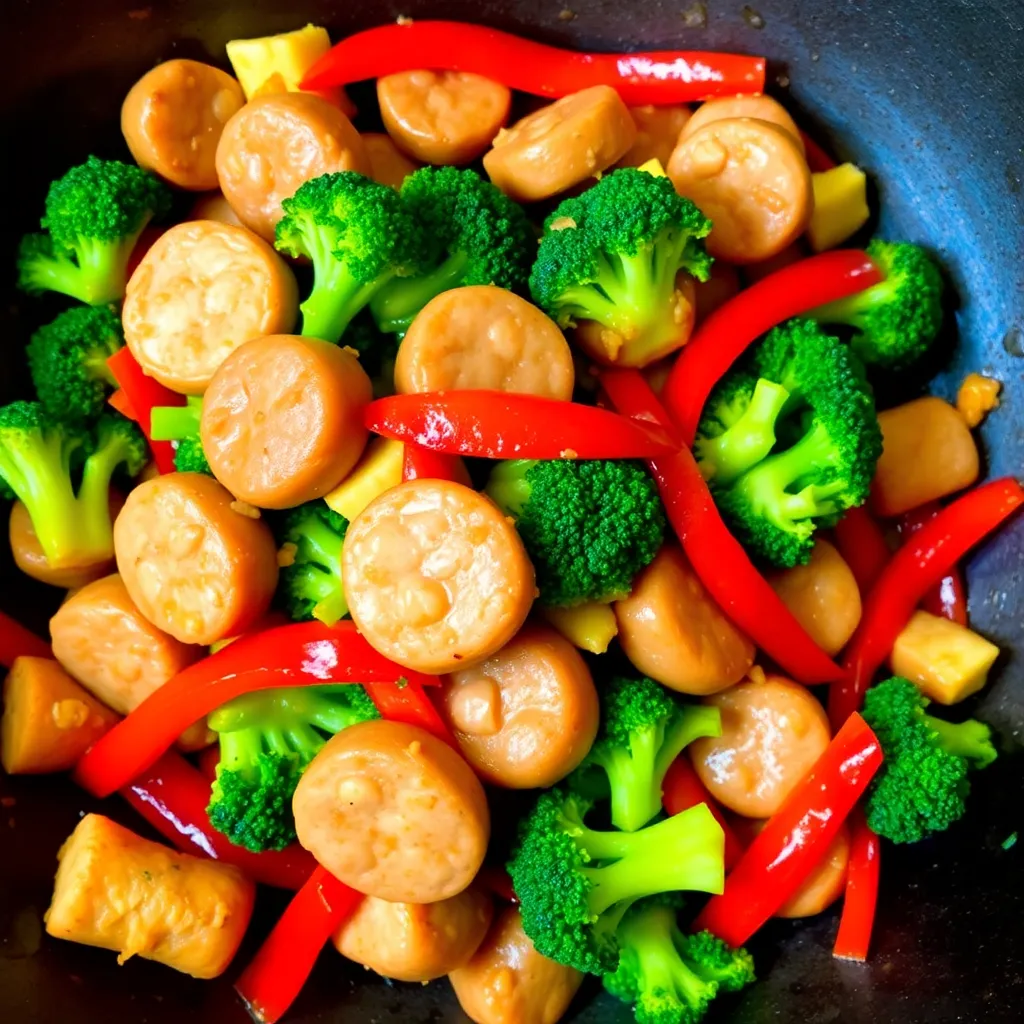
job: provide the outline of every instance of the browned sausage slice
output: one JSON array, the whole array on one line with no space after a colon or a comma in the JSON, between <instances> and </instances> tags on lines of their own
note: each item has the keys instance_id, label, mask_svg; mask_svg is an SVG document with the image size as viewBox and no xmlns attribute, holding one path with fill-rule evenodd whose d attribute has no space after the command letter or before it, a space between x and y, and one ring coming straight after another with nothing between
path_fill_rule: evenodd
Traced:
<instances>
[{"instance_id":1,"label":"browned sausage slice","mask_svg":"<svg viewBox=\"0 0 1024 1024\"><path fill-rule=\"evenodd\" d=\"M362 138L371 168L370 176L377 182L399 190L405 179L421 166L411 160L398 149L391 137L383 133L363 133Z\"/></svg>"},{"instance_id":2,"label":"browned sausage slice","mask_svg":"<svg viewBox=\"0 0 1024 1024\"><path fill-rule=\"evenodd\" d=\"M469 886L483 862L491 827L484 789L464 759L446 743L420 728L380 719L352 726L331 738L302 775L292 802L299 841L331 873L360 892L395 902L432 903L455 896Z\"/></svg>"},{"instance_id":3,"label":"browned sausage slice","mask_svg":"<svg viewBox=\"0 0 1024 1024\"><path fill-rule=\"evenodd\" d=\"M189 212L188 220L211 220L239 227L244 226L221 192L219 190L209 192L199 196Z\"/></svg>"},{"instance_id":4,"label":"browned sausage slice","mask_svg":"<svg viewBox=\"0 0 1024 1024\"><path fill-rule=\"evenodd\" d=\"M690 108L682 105L670 106L643 105L628 108L637 128L636 140L627 152L617 163L617 167L638 167L655 158L664 168L691 116Z\"/></svg>"},{"instance_id":5,"label":"browned sausage slice","mask_svg":"<svg viewBox=\"0 0 1024 1024\"><path fill-rule=\"evenodd\" d=\"M798 127L784 107L774 98L763 94L755 96L722 97L711 99L701 104L681 130L680 140L692 134L713 121L735 118L753 118L772 123L788 132L797 142L801 151L804 152L804 144Z\"/></svg>"}]
</instances>

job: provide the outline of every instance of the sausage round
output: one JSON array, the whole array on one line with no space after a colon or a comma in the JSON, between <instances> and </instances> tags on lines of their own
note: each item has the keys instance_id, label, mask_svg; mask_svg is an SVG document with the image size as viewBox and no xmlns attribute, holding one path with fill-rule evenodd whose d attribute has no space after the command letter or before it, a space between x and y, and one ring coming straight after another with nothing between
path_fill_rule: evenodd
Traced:
<instances>
[{"instance_id":1,"label":"sausage round","mask_svg":"<svg viewBox=\"0 0 1024 1024\"><path fill-rule=\"evenodd\" d=\"M466 965L450 973L450 980L463 1011L477 1024L554 1024L562 1018L583 981L584 975L575 969L557 963L539 954L523 930L519 909L510 906L500 914L480 948Z\"/></svg>"},{"instance_id":2,"label":"sausage round","mask_svg":"<svg viewBox=\"0 0 1024 1024\"><path fill-rule=\"evenodd\" d=\"M704 700L721 711L722 732L719 737L697 739L688 748L696 770L713 797L730 810L751 818L768 818L775 814L791 791L805 776L829 745L830 733L827 715L819 702L808 689L781 676L766 676L757 671L754 677Z\"/></svg>"},{"instance_id":3,"label":"sausage round","mask_svg":"<svg viewBox=\"0 0 1024 1024\"><path fill-rule=\"evenodd\" d=\"M210 65L190 60L176 59L160 64L144 75L130 90L121 108L121 128L131 154L141 166L154 172L172 184L185 189L201 191L217 188L216 151L225 124L244 106L245 98L241 86L233 77Z\"/></svg>"},{"instance_id":4,"label":"sausage round","mask_svg":"<svg viewBox=\"0 0 1024 1024\"><path fill-rule=\"evenodd\" d=\"M614 603L622 649L637 669L671 689L694 695L710 694L729 687L744 677L754 661L755 646L731 623L708 593L680 549L666 544L647 568L635 579L630 596Z\"/></svg>"},{"instance_id":5,"label":"sausage round","mask_svg":"<svg viewBox=\"0 0 1024 1024\"><path fill-rule=\"evenodd\" d=\"M126 344L145 372L174 391L197 396L204 392L217 368L232 351L249 339L291 330L297 317L297 285L292 272L272 247L245 229L210 220L184 222L169 229L156 240L128 281L122 315Z\"/></svg>"},{"instance_id":6,"label":"sausage round","mask_svg":"<svg viewBox=\"0 0 1024 1024\"><path fill-rule=\"evenodd\" d=\"M400 190L405 178L417 170L419 166L398 149L391 137L383 133L363 133L362 138L370 166L370 176L379 183Z\"/></svg>"},{"instance_id":7,"label":"sausage round","mask_svg":"<svg viewBox=\"0 0 1024 1024\"><path fill-rule=\"evenodd\" d=\"M225 127L216 151L216 169L221 190L243 223L269 242L274 240L276 225L283 215L281 200L291 197L302 183L326 173L348 170L370 175L371 166L359 134L339 108L311 93L292 92L271 94L254 98L232 117Z\"/></svg>"},{"instance_id":8,"label":"sausage round","mask_svg":"<svg viewBox=\"0 0 1024 1024\"><path fill-rule=\"evenodd\" d=\"M238 227L243 227L242 223L237 216L226 199L220 191L211 191L197 198L189 213L188 220L210 220Z\"/></svg>"},{"instance_id":9,"label":"sausage round","mask_svg":"<svg viewBox=\"0 0 1024 1024\"><path fill-rule=\"evenodd\" d=\"M236 636L267 611L277 582L277 550L270 530L248 506L242 507L220 483L204 474L174 473L141 484L132 491L114 525L114 543L118 567L129 595L143 615L159 628L184 643L208 645L220 639Z\"/></svg>"},{"instance_id":10,"label":"sausage round","mask_svg":"<svg viewBox=\"0 0 1024 1024\"><path fill-rule=\"evenodd\" d=\"M710 122L680 140L666 169L678 192L693 201L714 224L706 241L709 253L730 263L745 264L766 260L785 248L804 232L814 208L810 172L798 142L788 131L768 122L750 118L730 118Z\"/></svg>"},{"instance_id":11,"label":"sausage round","mask_svg":"<svg viewBox=\"0 0 1024 1024\"><path fill-rule=\"evenodd\" d=\"M360 892L393 902L432 903L455 896L469 886L482 864L490 833L489 811L483 787L463 758L443 741L418 727L381 719L349 727L331 738L302 774L292 801L298 840L331 873Z\"/></svg>"},{"instance_id":12,"label":"sausage round","mask_svg":"<svg viewBox=\"0 0 1024 1024\"><path fill-rule=\"evenodd\" d=\"M405 482L376 498L349 524L343 554L343 580L351 616L369 643L390 659L411 669L438 675L469 667L495 654L516 634L524 622L536 592L533 569L514 526L488 498L461 484L431 479Z\"/></svg>"},{"instance_id":13,"label":"sausage round","mask_svg":"<svg viewBox=\"0 0 1024 1024\"><path fill-rule=\"evenodd\" d=\"M652 160L657 160L664 168L677 144L681 134L691 117L691 110L684 105L670 106L643 105L628 108L637 129L636 141L617 163L616 167L638 167Z\"/></svg>"},{"instance_id":14,"label":"sausage round","mask_svg":"<svg viewBox=\"0 0 1024 1024\"><path fill-rule=\"evenodd\" d=\"M488 285L450 289L433 298L414 319L399 348L395 369L395 384L399 394L454 389L490 389L566 400L571 399L574 381L574 367L570 348L558 326L534 305L504 289Z\"/></svg>"},{"instance_id":15,"label":"sausage round","mask_svg":"<svg viewBox=\"0 0 1024 1024\"><path fill-rule=\"evenodd\" d=\"M610 167L628 151L636 139L637 129L628 109L614 89L609 86L599 85L571 94L526 116L509 128L499 132L490 151L484 157L484 167L494 184L513 199L522 202L544 199L558 194Z\"/></svg>"},{"instance_id":16,"label":"sausage round","mask_svg":"<svg viewBox=\"0 0 1024 1024\"><path fill-rule=\"evenodd\" d=\"M788 132L796 141L802 154L805 148L801 134L795 122L782 105L772 97L763 94L755 96L741 96L713 98L701 104L681 129L678 140L685 138L714 121L737 118L752 118L774 124Z\"/></svg>"},{"instance_id":17,"label":"sausage round","mask_svg":"<svg viewBox=\"0 0 1024 1024\"><path fill-rule=\"evenodd\" d=\"M377 80L377 93L382 119L389 135L400 149L421 162L438 165L462 165L470 163L485 152L507 119L511 102L511 92L505 85L477 74L452 71L413 70L384 76Z\"/></svg>"},{"instance_id":18,"label":"sausage round","mask_svg":"<svg viewBox=\"0 0 1024 1024\"><path fill-rule=\"evenodd\" d=\"M499 652L475 668L451 674L443 683L441 709L466 759L485 782L514 789L548 788L573 771L588 753L596 735L600 713L597 693L588 667L576 649L550 627L528 624Z\"/></svg>"},{"instance_id":19,"label":"sausage round","mask_svg":"<svg viewBox=\"0 0 1024 1024\"><path fill-rule=\"evenodd\" d=\"M334 945L343 956L372 970L384 977L398 981L426 983L462 966L471 958L485 937L493 916L493 903L489 895L474 885L447 899L427 904L389 901L370 896L364 898L350 917L333 938Z\"/></svg>"},{"instance_id":20,"label":"sausage round","mask_svg":"<svg viewBox=\"0 0 1024 1024\"><path fill-rule=\"evenodd\" d=\"M236 498L262 508L279 509L295 506L327 494L344 478L360 458L368 436L362 421L362 410L372 397L372 384L353 352L314 338L284 335L256 338L237 349L217 370L204 398L200 429L203 449L214 475Z\"/></svg>"}]
</instances>

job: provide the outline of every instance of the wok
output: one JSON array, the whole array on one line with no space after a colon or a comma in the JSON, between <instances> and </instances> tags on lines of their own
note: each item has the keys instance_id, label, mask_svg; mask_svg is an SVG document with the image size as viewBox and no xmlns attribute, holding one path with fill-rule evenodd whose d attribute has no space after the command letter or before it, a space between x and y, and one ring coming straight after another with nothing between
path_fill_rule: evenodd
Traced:
<instances>
[{"instance_id":1,"label":"wok","mask_svg":"<svg viewBox=\"0 0 1024 1024\"><path fill-rule=\"evenodd\" d=\"M26 388L20 352L31 328L53 311L12 291L14 245L20 233L33 227L49 180L88 153L126 155L118 128L119 103L134 79L161 59L184 55L223 64L226 40L293 29L309 21L327 24L336 36L404 14L480 21L554 43L615 49L681 46L759 52L770 57L770 84L819 142L866 168L878 193L879 231L925 243L940 255L952 280L959 343L932 387L949 398L966 371L987 371L1005 382L1004 406L982 428L990 474L1023 473L1024 459L1024 11L1020 0L933 0L929 3L817 0L708 0L707 4L656 0L245 0L236 4L179 0L10 0L2 5L5 73L0 105L3 130L0 397L5 402ZM968 818L949 833L909 849L886 849L876 942L867 967L835 962L830 955L836 913L805 922L773 922L752 944L762 980L715 1011L733 1022L1018 1022L1024 1002L1024 841L1004 851L1003 842L1024 826L1020 761L1008 755L978 779ZM6 1024L181 1024L230 1024L248 1019L229 985L277 911L274 894L229 977L216 983L196 982L138 959L119 969L112 954L41 938L40 917L48 902L58 845L92 803L62 778L0 779L0 1018ZM1006 752L1020 746L1024 725L1024 518L975 555L969 566L972 621L1007 652L976 711L996 727ZM328 950L290 1018L298 1024L385 1021L419 1024L465 1020L446 984L390 986ZM5 549L0 566L0 605L41 629L54 605L53 593L15 573ZM575 1006L574 1021L602 1024L632 1020L627 1008L587 988ZM127 808L113 800L108 812L138 827Z\"/></svg>"}]
</instances>

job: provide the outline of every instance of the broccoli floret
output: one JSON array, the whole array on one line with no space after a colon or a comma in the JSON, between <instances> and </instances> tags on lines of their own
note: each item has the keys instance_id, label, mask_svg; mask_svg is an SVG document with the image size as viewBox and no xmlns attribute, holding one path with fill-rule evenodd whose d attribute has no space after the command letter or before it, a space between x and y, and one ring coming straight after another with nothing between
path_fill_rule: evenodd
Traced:
<instances>
[{"instance_id":1,"label":"broccoli floret","mask_svg":"<svg viewBox=\"0 0 1024 1024\"><path fill-rule=\"evenodd\" d=\"M651 562L662 545L666 519L654 481L641 464L622 460L514 460L500 463L492 471L486 491L502 510L516 518L516 526L535 568L542 604L566 606L593 600L606 600L627 594L637 573Z\"/></svg>"},{"instance_id":2,"label":"broccoli floret","mask_svg":"<svg viewBox=\"0 0 1024 1024\"><path fill-rule=\"evenodd\" d=\"M106 361L124 345L120 317L112 306L76 306L58 315L51 323L39 328L32 336L26 350L29 368L38 398L44 408L55 416L70 419L92 419L103 411L107 398L117 385Z\"/></svg>"},{"instance_id":3,"label":"broccoli floret","mask_svg":"<svg viewBox=\"0 0 1024 1024\"><path fill-rule=\"evenodd\" d=\"M297 622L316 619L330 626L349 613L342 580L342 547L349 522L319 499L290 510L277 534L280 545L288 547L292 561L281 568L278 589L288 615Z\"/></svg>"},{"instance_id":4,"label":"broccoli floret","mask_svg":"<svg viewBox=\"0 0 1024 1024\"><path fill-rule=\"evenodd\" d=\"M618 968L603 979L604 987L622 1001L634 1004L634 1014L638 1024L698 1024L719 991L738 991L755 980L753 960L745 949L733 950L706 931L687 936L678 928L677 915L683 902L676 894L644 900L627 910L617 930L620 953Z\"/></svg>"},{"instance_id":5,"label":"broccoli floret","mask_svg":"<svg viewBox=\"0 0 1024 1024\"><path fill-rule=\"evenodd\" d=\"M964 814L970 787L968 771L986 767L998 757L989 727L974 719L955 725L925 713L929 702L911 682L902 677L892 677L867 691L862 714L880 741L885 759L872 784L867 804L867 822L874 831L896 843L912 843L948 828Z\"/></svg>"},{"instance_id":6,"label":"broccoli floret","mask_svg":"<svg viewBox=\"0 0 1024 1024\"><path fill-rule=\"evenodd\" d=\"M171 205L171 192L156 176L134 165L90 156L84 164L78 165L50 185L41 225L49 234L25 236L18 257L19 287L30 293L54 290L89 304L102 305L124 297L127 264L139 236L151 219L165 215Z\"/></svg>"},{"instance_id":7,"label":"broccoli floret","mask_svg":"<svg viewBox=\"0 0 1024 1024\"><path fill-rule=\"evenodd\" d=\"M817 526L832 526L843 511L866 501L882 443L872 391L859 359L845 346L808 320L794 320L772 330L753 351L732 385L732 374L722 383L722 401L713 400L700 428L696 449L698 460L711 460L703 469L711 484L718 507L734 532L753 554L776 566L789 567L809 561ZM772 437L777 439L769 454L745 468L757 452L762 452ZM750 402L743 408L743 392L750 392ZM751 392L750 379L759 381Z\"/></svg>"},{"instance_id":8,"label":"broccoli floret","mask_svg":"<svg viewBox=\"0 0 1024 1024\"><path fill-rule=\"evenodd\" d=\"M415 172L402 183L401 198L423 230L425 265L419 276L393 281L370 301L374 318L383 332L404 334L420 309L442 291L461 286L488 284L515 291L525 290L536 245L534 233L522 208L474 171L449 167L426 167Z\"/></svg>"},{"instance_id":9,"label":"broccoli floret","mask_svg":"<svg viewBox=\"0 0 1024 1024\"><path fill-rule=\"evenodd\" d=\"M518 843L508 867L521 907L523 928L542 955L585 972L604 974L614 971L619 960L615 931L623 914L638 898L688 889L719 894L724 886L724 833L704 804L634 832L593 830L583 823L593 803L579 792L558 788L542 793L521 825Z\"/></svg>"},{"instance_id":10,"label":"broccoli floret","mask_svg":"<svg viewBox=\"0 0 1024 1024\"><path fill-rule=\"evenodd\" d=\"M641 366L671 351L683 341L676 276L683 271L703 282L709 276L711 261L701 240L711 231L711 223L691 201L678 195L668 178L655 176L631 167L609 173L580 196L564 200L547 220L529 285L536 303L563 328L584 321L594 321L604 329L602 340L607 361Z\"/></svg>"},{"instance_id":11,"label":"broccoli floret","mask_svg":"<svg viewBox=\"0 0 1024 1024\"><path fill-rule=\"evenodd\" d=\"M924 249L911 243L882 241L877 239L868 244L867 251L883 274L883 281L859 293L812 310L807 316L822 323L847 325L854 329L851 345L866 365L892 370L906 369L923 357L936 339L942 324L943 281L936 264Z\"/></svg>"},{"instance_id":12,"label":"broccoli floret","mask_svg":"<svg viewBox=\"0 0 1024 1024\"><path fill-rule=\"evenodd\" d=\"M234 843L254 852L281 849L296 839L291 803L300 776L330 736L354 724L380 717L376 707L360 685L350 684L267 690L242 696L226 704L208 717L209 727L219 734L220 757L207 811L212 825Z\"/></svg>"},{"instance_id":13,"label":"broccoli floret","mask_svg":"<svg viewBox=\"0 0 1024 1024\"><path fill-rule=\"evenodd\" d=\"M176 471L186 473L199 473L207 475L213 475L202 445L200 437L196 435L191 435L175 442L174 464Z\"/></svg>"},{"instance_id":14,"label":"broccoli floret","mask_svg":"<svg viewBox=\"0 0 1024 1024\"><path fill-rule=\"evenodd\" d=\"M422 248L422 232L394 190L353 171L344 171L322 175L303 183L293 195L281 203L285 212L276 229L275 247L293 257L308 257L313 265L314 281L311 293L302 304L302 334L337 343L351 320L365 307L375 293L396 276L416 271Z\"/></svg>"},{"instance_id":15,"label":"broccoli floret","mask_svg":"<svg viewBox=\"0 0 1024 1024\"><path fill-rule=\"evenodd\" d=\"M47 413L39 403L17 401L0 409L0 478L5 483L4 494L18 497L25 505L46 558L54 568L99 564L113 557L113 533L109 507L109 486L114 471L122 467L130 477L139 474L149 455L145 438L135 425L114 411L103 415L92 432L80 426L61 421ZM76 494L71 473L81 461L81 481Z\"/></svg>"},{"instance_id":16,"label":"broccoli floret","mask_svg":"<svg viewBox=\"0 0 1024 1024\"><path fill-rule=\"evenodd\" d=\"M721 735L721 716L718 708L684 703L660 685L647 678L632 679L617 677L601 688L601 722L598 735L589 753L577 771L581 789L589 789L585 780L599 769L606 776L610 798L612 824L626 831L636 831L662 811L662 785L666 772L682 750L697 737Z\"/></svg>"},{"instance_id":17,"label":"broccoli floret","mask_svg":"<svg viewBox=\"0 0 1024 1024\"><path fill-rule=\"evenodd\" d=\"M200 425L203 401L201 396L189 396L184 406L154 407L151 411L151 434L153 439L159 441L173 441L175 449L174 460L175 469L180 472L192 472L212 475L212 471L206 458L200 436Z\"/></svg>"}]
</instances>

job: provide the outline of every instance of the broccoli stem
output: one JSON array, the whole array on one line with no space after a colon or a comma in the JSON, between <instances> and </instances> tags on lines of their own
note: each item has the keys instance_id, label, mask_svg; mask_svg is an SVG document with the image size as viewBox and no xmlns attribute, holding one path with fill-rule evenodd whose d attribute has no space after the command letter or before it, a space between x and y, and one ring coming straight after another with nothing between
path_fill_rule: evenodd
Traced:
<instances>
[{"instance_id":1,"label":"broccoli stem","mask_svg":"<svg viewBox=\"0 0 1024 1024\"><path fill-rule=\"evenodd\" d=\"M139 236L150 218L143 219L137 231L130 236L114 242L83 238L76 243L75 250L79 266L85 279L91 281L97 297L93 299L93 304L116 301L124 295L127 275L127 264Z\"/></svg>"},{"instance_id":2,"label":"broccoli stem","mask_svg":"<svg viewBox=\"0 0 1024 1024\"><path fill-rule=\"evenodd\" d=\"M219 738L220 758L217 771L226 770L248 772L254 768L261 749L260 737L258 730L246 728L221 733Z\"/></svg>"},{"instance_id":3,"label":"broccoli stem","mask_svg":"<svg viewBox=\"0 0 1024 1024\"><path fill-rule=\"evenodd\" d=\"M309 598L315 600L313 616L328 625L332 625L348 613L340 569L344 539L320 517L309 516L304 523L298 554L309 566L310 571L305 574L304 582Z\"/></svg>"},{"instance_id":4,"label":"broccoli stem","mask_svg":"<svg viewBox=\"0 0 1024 1024\"><path fill-rule=\"evenodd\" d=\"M923 718L926 725L936 736L936 743L946 752L964 758L974 769L985 768L997 758L997 752L991 738L991 731L985 724L974 719L970 719L962 723L953 723L925 714Z\"/></svg>"},{"instance_id":5,"label":"broccoli stem","mask_svg":"<svg viewBox=\"0 0 1024 1024\"><path fill-rule=\"evenodd\" d=\"M861 330L866 328L869 315L879 307L896 300L898 284L890 277L875 285L853 295L823 305L806 314L809 319L828 324L842 324Z\"/></svg>"},{"instance_id":6,"label":"broccoli stem","mask_svg":"<svg viewBox=\"0 0 1024 1024\"><path fill-rule=\"evenodd\" d=\"M164 441L179 440L199 434L202 408L202 397L188 397L186 406L164 406L154 407L151 412L151 435L153 440Z\"/></svg>"},{"instance_id":7,"label":"broccoli stem","mask_svg":"<svg viewBox=\"0 0 1024 1024\"><path fill-rule=\"evenodd\" d=\"M116 389L119 385L106 360L118 351L119 346L112 345L109 350L92 354L81 362L84 367L94 379L101 381Z\"/></svg>"},{"instance_id":8,"label":"broccoli stem","mask_svg":"<svg viewBox=\"0 0 1024 1024\"><path fill-rule=\"evenodd\" d=\"M419 311L435 296L456 286L462 278L469 260L467 253L459 252L451 255L430 273L412 278L395 279L371 301L371 310L379 330L385 333L405 333Z\"/></svg>"},{"instance_id":9,"label":"broccoli stem","mask_svg":"<svg viewBox=\"0 0 1024 1024\"><path fill-rule=\"evenodd\" d=\"M640 986L645 993L678 993L691 1007L704 1005L709 983L694 972L680 956L675 945L678 928L674 911L668 907L655 906L626 917L617 931L621 948L632 950L638 961Z\"/></svg>"},{"instance_id":10,"label":"broccoli stem","mask_svg":"<svg viewBox=\"0 0 1024 1024\"><path fill-rule=\"evenodd\" d=\"M34 258L23 272L23 276L31 281L32 286L39 290L48 290L63 294L89 305L99 305L121 298L121 293L109 294L111 290L105 282L97 281L85 272L67 256L58 256L46 257L40 255Z\"/></svg>"},{"instance_id":11,"label":"broccoli stem","mask_svg":"<svg viewBox=\"0 0 1024 1024\"><path fill-rule=\"evenodd\" d=\"M520 516L531 496L531 486L526 478L526 474L535 463L531 460L513 460L498 464L492 472L485 492L503 511L516 517Z\"/></svg>"}]
</instances>

